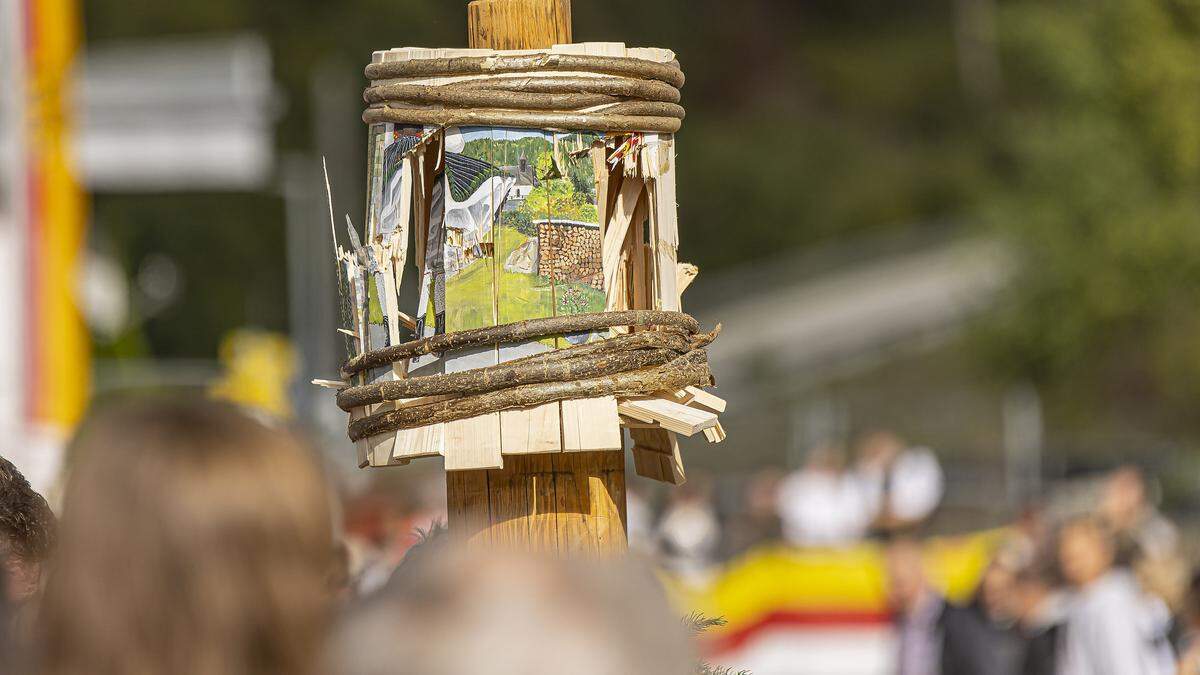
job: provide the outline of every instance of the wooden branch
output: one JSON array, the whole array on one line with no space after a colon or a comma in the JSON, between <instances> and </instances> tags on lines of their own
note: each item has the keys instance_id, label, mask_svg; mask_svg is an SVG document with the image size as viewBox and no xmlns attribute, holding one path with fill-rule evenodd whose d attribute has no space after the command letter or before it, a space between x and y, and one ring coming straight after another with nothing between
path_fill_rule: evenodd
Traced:
<instances>
[{"instance_id":1,"label":"wooden branch","mask_svg":"<svg viewBox=\"0 0 1200 675\"><path fill-rule=\"evenodd\" d=\"M664 390L672 390L688 386L711 386L712 380L704 350L698 349L660 366L582 380L523 385L432 404L382 412L353 421L349 427L349 438L354 441L385 432L474 417L509 409L528 407L556 401L609 396L643 396Z\"/></svg>"},{"instance_id":2,"label":"wooden branch","mask_svg":"<svg viewBox=\"0 0 1200 675\"><path fill-rule=\"evenodd\" d=\"M389 400L449 394L467 395L483 393L521 385L591 378L664 364L679 356L680 352L672 349L659 348L596 354L554 361L517 364L505 363L480 369L384 382L346 389L338 393L337 404L344 410Z\"/></svg>"},{"instance_id":3,"label":"wooden branch","mask_svg":"<svg viewBox=\"0 0 1200 675\"><path fill-rule=\"evenodd\" d=\"M466 330L436 335L360 354L346 362L341 369L345 380L356 373L372 368L386 366L400 359L463 348L512 342L607 329L617 326L652 327L673 327L691 333L698 333L699 325L694 318L679 312L633 310L621 312L601 312L531 319L497 326Z\"/></svg>"}]
</instances>

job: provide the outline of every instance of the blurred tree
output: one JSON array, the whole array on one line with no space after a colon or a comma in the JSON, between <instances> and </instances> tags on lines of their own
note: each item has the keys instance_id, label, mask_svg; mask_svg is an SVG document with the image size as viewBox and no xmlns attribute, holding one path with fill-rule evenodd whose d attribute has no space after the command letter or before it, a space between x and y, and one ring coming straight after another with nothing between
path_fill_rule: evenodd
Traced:
<instances>
[{"instance_id":1,"label":"blurred tree","mask_svg":"<svg viewBox=\"0 0 1200 675\"><path fill-rule=\"evenodd\" d=\"M1194 411L1200 400L1200 66L1200 4L1192 0L1037 0L1001 4L998 17L1004 96L996 128L995 185L980 211L993 227L1013 242L1024 263L1003 309L982 332L989 355L1007 374L1036 381L1051 393L1063 413L1094 416L1101 401L1127 417L1144 414L1160 428L1200 427Z\"/></svg>"}]
</instances>

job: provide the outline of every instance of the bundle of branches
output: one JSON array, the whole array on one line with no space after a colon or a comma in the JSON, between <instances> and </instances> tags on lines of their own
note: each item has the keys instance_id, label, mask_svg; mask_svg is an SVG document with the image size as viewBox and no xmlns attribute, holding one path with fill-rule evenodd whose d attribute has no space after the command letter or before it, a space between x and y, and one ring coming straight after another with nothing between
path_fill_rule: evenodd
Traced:
<instances>
[{"instance_id":1,"label":"bundle of branches","mask_svg":"<svg viewBox=\"0 0 1200 675\"><path fill-rule=\"evenodd\" d=\"M492 327L443 334L367 352L346 362L342 376L349 378L366 369L384 366L405 358L456 349L591 332L621 326L646 329L595 342L581 344L473 370L416 377L343 388L338 392L337 403L344 410L390 401L431 398L354 420L349 425L349 438L354 441L385 432L468 418L508 409L528 407L556 401L604 396L645 396L690 386L709 386L713 383L705 348L718 335L720 327L702 334L695 319L679 311L628 310L533 319Z\"/></svg>"},{"instance_id":2,"label":"bundle of branches","mask_svg":"<svg viewBox=\"0 0 1200 675\"><path fill-rule=\"evenodd\" d=\"M390 122L418 124L504 126L674 133L686 113L679 103L684 77L677 61L664 63L631 57L544 53L421 59L369 64L364 73L374 83L364 92L364 100L371 106L362 114L365 123Z\"/></svg>"}]
</instances>

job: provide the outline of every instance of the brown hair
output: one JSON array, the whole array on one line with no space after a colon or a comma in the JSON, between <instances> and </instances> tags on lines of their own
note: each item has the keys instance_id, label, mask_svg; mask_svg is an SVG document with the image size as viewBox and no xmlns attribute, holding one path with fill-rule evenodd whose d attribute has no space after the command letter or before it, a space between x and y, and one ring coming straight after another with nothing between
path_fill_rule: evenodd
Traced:
<instances>
[{"instance_id":1,"label":"brown hair","mask_svg":"<svg viewBox=\"0 0 1200 675\"><path fill-rule=\"evenodd\" d=\"M325 585L333 551L329 495L316 463L293 434L267 427L231 406L209 402L142 403L103 411L85 426L72 449L75 464L66 489L58 561L50 576L41 617L43 648L39 666L45 675L251 675L311 673L325 627L329 598Z\"/></svg>"},{"instance_id":2,"label":"brown hair","mask_svg":"<svg viewBox=\"0 0 1200 675\"><path fill-rule=\"evenodd\" d=\"M34 490L21 472L7 459L0 457L0 557L6 557L29 563L42 562L47 558L54 543L56 522L55 517L46 500Z\"/></svg>"}]
</instances>

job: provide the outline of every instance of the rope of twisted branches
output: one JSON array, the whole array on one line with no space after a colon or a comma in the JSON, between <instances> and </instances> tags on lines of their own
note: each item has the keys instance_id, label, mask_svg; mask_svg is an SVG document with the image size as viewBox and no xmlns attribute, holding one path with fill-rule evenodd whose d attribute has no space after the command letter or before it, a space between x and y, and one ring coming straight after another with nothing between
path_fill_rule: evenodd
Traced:
<instances>
[{"instance_id":1,"label":"rope of twisted branches","mask_svg":"<svg viewBox=\"0 0 1200 675\"><path fill-rule=\"evenodd\" d=\"M348 430L351 441L382 433L563 400L613 395L642 396L689 386L708 386L712 384L705 347L715 339L721 327L702 334L695 319L681 312L630 310L551 317L437 335L367 352L348 361L342 368L344 378L406 358L449 350L596 331L623 325L644 330L529 356L500 364L456 373L438 374L346 387L338 391L337 404L344 410L404 399L405 404L351 421Z\"/></svg>"},{"instance_id":2,"label":"rope of twisted branches","mask_svg":"<svg viewBox=\"0 0 1200 675\"><path fill-rule=\"evenodd\" d=\"M369 106L362 115L367 124L386 122L413 124L503 126L604 131L636 131L672 133L678 130L686 111L679 103L684 76L677 61L662 63L641 58L542 53L535 54L417 59L372 63L363 71L373 84L364 91L364 100ZM427 84L429 78L447 78L445 83Z\"/></svg>"}]
</instances>

